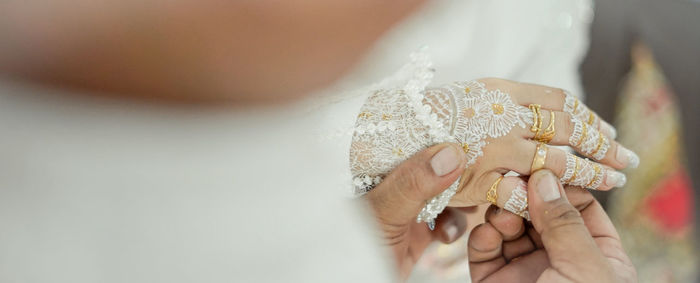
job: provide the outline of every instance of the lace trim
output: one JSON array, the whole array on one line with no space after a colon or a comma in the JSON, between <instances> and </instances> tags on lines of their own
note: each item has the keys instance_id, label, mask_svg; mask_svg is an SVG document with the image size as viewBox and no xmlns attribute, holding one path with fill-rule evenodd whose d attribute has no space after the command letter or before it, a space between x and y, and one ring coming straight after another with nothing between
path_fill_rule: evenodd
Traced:
<instances>
[{"instance_id":1,"label":"lace trim","mask_svg":"<svg viewBox=\"0 0 700 283\"><path fill-rule=\"evenodd\" d=\"M516 187L512 192L511 195L504 205L504 209L522 217L528 220L530 220L529 212L527 211L528 205L528 201L526 188L527 184L520 179Z\"/></svg>"},{"instance_id":2,"label":"lace trim","mask_svg":"<svg viewBox=\"0 0 700 283\"><path fill-rule=\"evenodd\" d=\"M483 147L488 144L487 138L496 138L506 135L515 126L526 127L526 121L533 119L528 108L515 104L508 94L499 90L487 91L483 83L475 81L458 82L437 88L425 89L433 75L430 58L422 51L411 55L411 62L401 70L414 69L413 79L409 80L403 87L377 91L367 99L358 116L350 152L350 161L353 178L354 191L359 194L366 193L381 182L381 179L400 163L419 151L437 143L454 142L461 144L467 157L467 166L474 164L483 153ZM454 184L437 196L427 202L417 218L418 222L431 222L447 205L458 189L459 179Z\"/></svg>"},{"instance_id":3,"label":"lace trim","mask_svg":"<svg viewBox=\"0 0 700 283\"><path fill-rule=\"evenodd\" d=\"M590 161L577 157L572 154L567 153L566 158L566 171L560 179L562 183L589 189L597 189L601 184L606 171L604 167Z\"/></svg>"}]
</instances>

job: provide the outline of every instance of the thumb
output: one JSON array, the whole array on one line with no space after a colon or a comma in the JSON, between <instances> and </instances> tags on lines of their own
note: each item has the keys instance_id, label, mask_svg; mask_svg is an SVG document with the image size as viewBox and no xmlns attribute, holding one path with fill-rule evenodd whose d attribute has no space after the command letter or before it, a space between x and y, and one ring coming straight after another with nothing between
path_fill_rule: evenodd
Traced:
<instances>
[{"instance_id":1,"label":"thumb","mask_svg":"<svg viewBox=\"0 0 700 283\"><path fill-rule=\"evenodd\" d=\"M413 221L423 207L426 201L442 192L458 179L464 170L466 161L463 151L457 144L443 143L426 149L416 154L399 165L375 188L368 193L367 197L378 218L385 222L397 224L409 223L409 221Z\"/></svg>"},{"instance_id":2,"label":"thumb","mask_svg":"<svg viewBox=\"0 0 700 283\"><path fill-rule=\"evenodd\" d=\"M551 265L556 269L579 270L597 266L604 263L604 257L587 229L579 212L568 200L561 184L550 170L539 170L530 177L528 185L529 211L535 229L540 235ZM578 265L577 262L585 262L585 265Z\"/></svg>"}]
</instances>

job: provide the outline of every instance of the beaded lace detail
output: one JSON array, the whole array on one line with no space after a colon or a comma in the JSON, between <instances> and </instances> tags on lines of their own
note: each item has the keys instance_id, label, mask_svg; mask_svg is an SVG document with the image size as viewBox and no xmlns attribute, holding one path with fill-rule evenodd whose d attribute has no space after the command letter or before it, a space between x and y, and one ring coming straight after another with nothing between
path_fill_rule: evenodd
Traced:
<instances>
[{"instance_id":1,"label":"beaded lace detail","mask_svg":"<svg viewBox=\"0 0 700 283\"><path fill-rule=\"evenodd\" d=\"M574 128L573 132L569 140L569 144L573 147L577 149L586 156L589 156L595 160L600 160L604 158L610 146L610 140L598 130L587 124L575 118L571 118Z\"/></svg>"},{"instance_id":2,"label":"beaded lace detail","mask_svg":"<svg viewBox=\"0 0 700 283\"><path fill-rule=\"evenodd\" d=\"M427 54L418 52L411 55L412 62L404 68L414 68L414 78L401 88L378 90L368 98L358 114L350 152L350 166L353 177L354 193L359 194L366 193L380 183L387 174L400 163L418 152L432 145L443 142L453 142L461 144L467 157L467 166L474 164L483 153L482 149L488 142L487 138L497 138L505 135L515 126L526 127L526 121L532 120L532 114L528 108L515 104L507 93L497 90L486 90L483 83L475 81L453 83L442 87L425 89L432 77L431 64ZM459 179L442 193L427 202L417 218L418 222L432 222L447 205L458 189Z\"/></svg>"},{"instance_id":3,"label":"beaded lace detail","mask_svg":"<svg viewBox=\"0 0 700 283\"><path fill-rule=\"evenodd\" d=\"M523 181L519 180L516 188L512 191L511 195L504 205L504 209L520 216L526 219L526 220L530 220L529 212L527 211L528 205L528 201L526 188L527 184Z\"/></svg>"},{"instance_id":4,"label":"beaded lace detail","mask_svg":"<svg viewBox=\"0 0 700 283\"><path fill-rule=\"evenodd\" d=\"M575 155L567 153L566 160L566 169L564 175L559 179L564 183L574 186L590 189L596 189L601 185L606 169L598 164L592 162L588 160L577 157Z\"/></svg>"}]
</instances>

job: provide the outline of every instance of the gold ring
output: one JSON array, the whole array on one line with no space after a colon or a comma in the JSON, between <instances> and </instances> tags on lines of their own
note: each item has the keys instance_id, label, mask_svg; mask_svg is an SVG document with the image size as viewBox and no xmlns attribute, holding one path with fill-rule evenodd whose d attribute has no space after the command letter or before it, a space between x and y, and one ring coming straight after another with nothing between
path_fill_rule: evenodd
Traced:
<instances>
[{"instance_id":1,"label":"gold ring","mask_svg":"<svg viewBox=\"0 0 700 283\"><path fill-rule=\"evenodd\" d=\"M597 164L593 164L594 170L595 172L593 176L594 176L590 181L589 183L585 185L585 188L589 188L596 182L598 178L598 174L600 173L601 169L601 167Z\"/></svg>"},{"instance_id":2,"label":"gold ring","mask_svg":"<svg viewBox=\"0 0 700 283\"><path fill-rule=\"evenodd\" d=\"M589 117L587 122L589 125L593 125L593 124L595 120L595 115L590 109L589 112Z\"/></svg>"},{"instance_id":3,"label":"gold ring","mask_svg":"<svg viewBox=\"0 0 700 283\"><path fill-rule=\"evenodd\" d=\"M597 146L595 150L589 155L591 156L595 156L595 154L599 151L601 147L604 142L604 138L602 134L600 132L599 135Z\"/></svg>"},{"instance_id":4,"label":"gold ring","mask_svg":"<svg viewBox=\"0 0 700 283\"><path fill-rule=\"evenodd\" d=\"M533 124L529 131L533 132L535 135L536 138L541 130L542 124L541 110L540 112L541 105L537 104L531 104L527 107L533 112Z\"/></svg>"},{"instance_id":5,"label":"gold ring","mask_svg":"<svg viewBox=\"0 0 700 283\"><path fill-rule=\"evenodd\" d=\"M550 120L549 124L542 134L533 138L537 141L542 142L543 142L547 144L553 139L556 133L555 128L555 115L554 111L550 111Z\"/></svg>"},{"instance_id":6,"label":"gold ring","mask_svg":"<svg viewBox=\"0 0 700 283\"><path fill-rule=\"evenodd\" d=\"M538 143L532 163L530 173L531 174L543 168L544 166L548 151L548 147L545 143L541 142L539 143Z\"/></svg>"},{"instance_id":7,"label":"gold ring","mask_svg":"<svg viewBox=\"0 0 700 283\"><path fill-rule=\"evenodd\" d=\"M577 177L579 169L580 163L578 162L580 162L579 158L575 158L575 167L572 175L570 179L565 182L567 183L571 183Z\"/></svg>"},{"instance_id":8,"label":"gold ring","mask_svg":"<svg viewBox=\"0 0 700 283\"><path fill-rule=\"evenodd\" d=\"M497 192L497 188L504 176L500 176L491 186L489 190L487 192L486 197L487 201L495 205L497 205L497 199L498 197Z\"/></svg>"}]
</instances>

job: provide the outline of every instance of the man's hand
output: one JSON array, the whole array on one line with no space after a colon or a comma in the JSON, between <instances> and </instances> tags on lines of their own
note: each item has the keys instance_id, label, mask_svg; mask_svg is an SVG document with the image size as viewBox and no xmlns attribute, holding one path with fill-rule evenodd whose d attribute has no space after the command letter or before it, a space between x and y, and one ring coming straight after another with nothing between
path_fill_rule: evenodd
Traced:
<instances>
[{"instance_id":1,"label":"man's hand","mask_svg":"<svg viewBox=\"0 0 700 283\"><path fill-rule=\"evenodd\" d=\"M541 169L530 177L528 187L529 210L534 227L526 225L521 218L504 210L491 207L486 214L487 222L472 230L469 241L469 257L471 275L473 282L637 282L636 270L622 248L619 236L611 222L601 206L588 191L578 188L570 188L564 189L551 172Z\"/></svg>"},{"instance_id":2,"label":"man's hand","mask_svg":"<svg viewBox=\"0 0 700 283\"><path fill-rule=\"evenodd\" d=\"M466 218L456 209L446 209L436 220L436 231L430 231L425 223L416 223L416 217L427 201L449 187L464 171L466 160L461 148L454 144L440 144L419 152L396 168L375 188L367 194L366 198L372 207L388 245L392 247L402 279L407 278L416 262L430 242L436 239L446 243L452 242L466 231Z\"/></svg>"}]
</instances>

